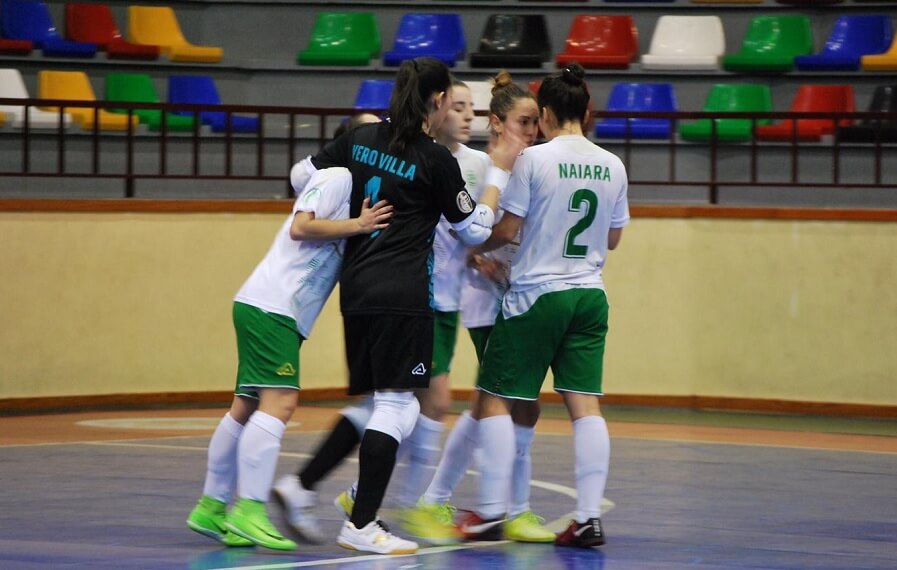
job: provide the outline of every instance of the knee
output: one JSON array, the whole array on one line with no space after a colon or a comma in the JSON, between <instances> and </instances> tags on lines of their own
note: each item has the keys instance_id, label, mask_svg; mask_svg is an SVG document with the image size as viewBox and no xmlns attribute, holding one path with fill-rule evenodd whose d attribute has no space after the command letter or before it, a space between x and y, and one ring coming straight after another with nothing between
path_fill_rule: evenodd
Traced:
<instances>
[{"instance_id":1,"label":"knee","mask_svg":"<svg viewBox=\"0 0 897 570\"><path fill-rule=\"evenodd\" d=\"M386 433L400 443L412 433L420 411L420 405L413 393L409 392L376 392L374 396L374 406L371 418L366 428Z\"/></svg>"},{"instance_id":2,"label":"knee","mask_svg":"<svg viewBox=\"0 0 897 570\"><path fill-rule=\"evenodd\" d=\"M373 400L371 396L365 396L361 401L354 405L345 407L340 413L351 422L358 432L359 438L363 437L364 432L371 419L373 410Z\"/></svg>"}]
</instances>

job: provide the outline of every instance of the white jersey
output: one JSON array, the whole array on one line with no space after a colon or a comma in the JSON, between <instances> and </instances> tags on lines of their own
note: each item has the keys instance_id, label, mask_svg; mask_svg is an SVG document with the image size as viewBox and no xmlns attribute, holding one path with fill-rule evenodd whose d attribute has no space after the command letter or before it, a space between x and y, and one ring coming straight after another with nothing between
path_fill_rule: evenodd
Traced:
<instances>
[{"instance_id":1,"label":"white jersey","mask_svg":"<svg viewBox=\"0 0 897 570\"><path fill-rule=\"evenodd\" d=\"M624 166L618 157L578 135L558 136L546 144L526 149L516 161L507 187L501 198L501 209L525 219L521 231L521 243L511 265L510 290L501 306L506 319L527 311L540 295L546 292L582 287L604 288L601 271L607 256L609 229L625 227L629 220L627 195L628 181Z\"/></svg>"},{"instance_id":2,"label":"white jersey","mask_svg":"<svg viewBox=\"0 0 897 570\"><path fill-rule=\"evenodd\" d=\"M340 269L345 240L314 241L310 240L296 241L288 235L296 212L312 212L316 219L340 220L349 218L349 202L352 186L351 174L344 168L330 168L317 171L296 199L290 217L283 223L266 255L237 293L234 300L269 312L293 318L302 337L307 339L314 323L336 283Z\"/></svg>"},{"instance_id":3,"label":"white jersey","mask_svg":"<svg viewBox=\"0 0 897 570\"><path fill-rule=\"evenodd\" d=\"M436 310L448 312L459 310L462 284L462 276L465 271L466 257L466 248L458 239L450 235L451 224L442 216L436 228L433 245L434 264L432 278L434 304ZM468 192L474 200L478 200L485 183L486 172L492 161L487 154L459 143L457 151L453 154L459 165Z\"/></svg>"}]
</instances>

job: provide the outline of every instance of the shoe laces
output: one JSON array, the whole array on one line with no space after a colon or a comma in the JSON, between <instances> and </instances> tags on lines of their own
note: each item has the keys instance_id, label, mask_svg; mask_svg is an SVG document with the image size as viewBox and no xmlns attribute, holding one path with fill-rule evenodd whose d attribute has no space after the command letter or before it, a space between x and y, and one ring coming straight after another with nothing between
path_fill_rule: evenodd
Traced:
<instances>
[{"instance_id":1,"label":"shoe laces","mask_svg":"<svg viewBox=\"0 0 897 570\"><path fill-rule=\"evenodd\" d=\"M545 519L531 511L526 511L514 518L517 520L521 520L527 523L538 525L542 525L545 521Z\"/></svg>"},{"instance_id":2,"label":"shoe laces","mask_svg":"<svg viewBox=\"0 0 897 570\"><path fill-rule=\"evenodd\" d=\"M454 519L456 508L449 503L435 504L432 509L435 516L439 522L446 525L450 525L454 524Z\"/></svg>"}]
</instances>

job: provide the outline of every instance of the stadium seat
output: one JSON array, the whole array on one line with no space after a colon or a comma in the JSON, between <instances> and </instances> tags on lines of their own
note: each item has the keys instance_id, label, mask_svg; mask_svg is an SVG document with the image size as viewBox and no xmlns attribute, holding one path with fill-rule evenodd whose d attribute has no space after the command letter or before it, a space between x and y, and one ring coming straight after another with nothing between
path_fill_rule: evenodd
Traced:
<instances>
[{"instance_id":1,"label":"stadium seat","mask_svg":"<svg viewBox=\"0 0 897 570\"><path fill-rule=\"evenodd\" d=\"M855 112L854 90L851 85L801 85L792 103L790 111L795 113L808 112ZM788 141L793 140L795 127L798 140L802 141L815 142L821 140L823 135L832 134L835 130L835 125L831 119L787 119L774 124L758 126L756 130L757 139L763 140ZM846 119L838 122L842 126L847 126L852 122Z\"/></svg>"},{"instance_id":2,"label":"stadium seat","mask_svg":"<svg viewBox=\"0 0 897 570\"><path fill-rule=\"evenodd\" d=\"M479 51L470 55L470 67L512 68L541 67L542 63L551 59L551 47L545 17L541 15L494 14L489 16L482 36L479 42Z\"/></svg>"},{"instance_id":3,"label":"stadium seat","mask_svg":"<svg viewBox=\"0 0 897 570\"><path fill-rule=\"evenodd\" d=\"M297 60L301 65L335 65L358 66L368 65L372 59L379 56L381 49L381 40L375 16L372 12L349 13L335 12L323 12L318 14L307 47L298 53Z\"/></svg>"},{"instance_id":4,"label":"stadium seat","mask_svg":"<svg viewBox=\"0 0 897 570\"><path fill-rule=\"evenodd\" d=\"M649 53L643 55L641 60L643 69L654 70L670 70L674 69L697 70L716 70L719 66L719 59L725 52L725 37L721 19L716 16L682 16L666 15L659 18L650 44Z\"/></svg>"},{"instance_id":5,"label":"stadium seat","mask_svg":"<svg viewBox=\"0 0 897 570\"><path fill-rule=\"evenodd\" d=\"M6 39L31 41L35 46L40 48L44 56L55 57L81 57L90 58L94 56L97 50L97 45L90 43L74 42L63 40L53 22L47 5L40 1L22 0L3 0L0 4L0 31Z\"/></svg>"},{"instance_id":6,"label":"stadium seat","mask_svg":"<svg viewBox=\"0 0 897 570\"><path fill-rule=\"evenodd\" d=\"M27 90L20 72L16 69L0 69L0 98L27 99L31 98ZM35 107L28 107L28 114L29 128L42 129L56 129L59 125L59 112L47 112ZM5 114L7 122L16 128L23 128L25 114L23 106L11 105L0 105L0 111ZM71 125L71 117L70 113L63 113L63 129Z\"/></svg>"},{"instance_id":7,"label":"stadium seat","mask_svg":"<svg viewBox=\"0 0 897 570\"><path fill-rule=\"evenodd\" d=\"M368 109L387 110L394 85L394 80L363 80L360 85L353 106L356 109Z\"/></svg>"},{"instance_id":8,"label":"stadium seat","mask_svg":"<svg viewBox=\"0 0 897 570\"><path fill-rule=\"evenodd\" d=\"M856 70L860 68L861 57L865 55L885 53L892 44L893 34L890 16L882 15L856 15L852 16L842 16L838 18L824 47L819 54L795 57L795 63L798 69L810 71L819 70Z\"/></svg>"},{"instance_id":9,"label":"stadium seat","mask_svg":"<svg viewBox=\"0 0 897 570\"><path fill-rule=\"evenodd\" d=\"M864 71L893 71L897 70L897 38L895 39L886 53L874 55L865 55L861 57L861 64Z\"/></svg>"},{"instance_id":10,"label":"stadium seat","mask_svg":"<svg viewBox=\"0 0 897 570\"><path fill-rule=\"evenodd\" d=\"M638 54L638 34L632 16L608 16L576 15L574 19L562 53L556 55L557 66L562 67L571 62L578 62L586 68L605 68L626 69Z\"/></svg>"},{"instance_id":11,"label":"stadium seat","mask_svg":"<svg viewBox=\"0 0 897 570\"><path fill-rule=\"evenodd\" d=\"M39 93L39 99L56 99L86 101L97 101L86 73L77 71L40 71L38 75ZM137 117L132 117L130 123L127 116L111 113L104 109L97 109L86 107L65 107L66 112L71 113L73 120L86 130L93 130L95 126L95 112L99 130L109 130L122 131L127 130L129 126L136 127L138 123ZM58 111L58 107L44 107L49 111Z\"/></svg>"},{"instance_id":12,"label":"stadium seat","mask_svg":"<svg viewBox=\"0 0 897 570\"><path fill-rule=\"evenodd\" d=\"M33 42L29 40L20 40L0 38L0 54L5 55L29 55L33 49Z\"/></svg>"},{"instance_id":13,"label":"stadium seat","mask_svg":"<svg viewBox=\"0 0 897 570\"><path fill-rule=\"evenodd\" d=\"M65 9L66 35L68 39L80 42L88 42L96 44L100 50L105 50L109 59L142 59L153 60L158 58L160 51L158 46L133 44L123 38L117 26L108 4L67 3Z\"/></svg>"},{"instance_id":14,"label":"stadium seat","mask_svg":"<svg viewBox=\"0 0 897 570\"><path fill-rule=\"evenodd\" d=\"M877 140L881 142L897 143L897 120L864 119L858 125L844 126L838 126L838 139L843 142L854 142L873 143ZM867 111L877 113L897 113L897 84L876 87Z\"/></svg>"},{"instance_id":15,"label":"stadium seat","mask_svg":"<svg viewBox=\"0 0 897 570\"><path fill-rule=\"evenodd\" d=\"M128 6L128 40L135 44L159 46L161 53L174 62L191 62L214 63L220 62L223 56L223 49L219 47L194 45L187 41L183 34L173 9L165 6Z\"/></svg>"},{"instance_id":16,"label":"stadium seat","mask_svg":"<svg viewBox=\"0 0 897 570\"><path fill-rule=\"evenodd\" d=\"M689 0L693 3L698 4L759 4L764 2L766 0Z\"/></svg>"},{"instance_id":17,"label":"stadium seat","mask_svg":"<svg viewBox=\"0 0 897 570\"><path fill-rule=\"evenodd\" d=\"M401 19L395 38L392 50L384 54L383 63L388 66L398 66L405 60L423 56L434 57L452 68L458 60L463 58L466 50L466 39L459 14L425 14L415 13L404 15Z\"/></svg>"},{"instance_id":18,"label":"stadium seat","mask_svg":"<svg viewBox=\"0 0 897 570\"><path fill-rule=\"evenodd\" d=\"M146 74L114 72L107 75L105 81L105 100L138 103L161 103L160 99L150 76ZM162 115L162 110L140 109L135 109L132 115L137 117L140 123L146 124L150 131L161 131ZM192 131L195 122L193 116L183 116L170 113L165 113L166 129L170 131ZM126 109L111 109L110 111L116 113L126 113Z\"/></svg>"},{"instance_id":19,"label":"stadium seat","mask_svg":"<svg viewBox=\"0 0 897 570\"><path fill-rule=\"evenodd\" d=\"M813 50L813 37L809 18L802 15L789 15L787 16L759 16L752 19L740 50L737 54L725 55L722 59L724 69L732 71L787 71L793 69L795 56L812 54Z\"/></svg>"},{"instance_id":20,"label":"stadium seat","mask_svg":"<svg viewBox=\"0 0 897 570\"><path fill-rule=\"evenodd\" d=\"M768 112L772 111L771 94L768 86L756 84L718 84L713 86L708 94L703 111L719 113L732 112ZM680 134L684 140L704 141L712 139L712 120L716 122L716 138L722 141L748 141L753 136L751 119L721 119L700 119L694 121L682 122L679 127ZM758 119L755 124L762 125L770 123L766 119Z\"/></svg>"},{"instance_id":21,"label":"stadium seat","mask_svg":"<svg viewBox=\"0 0 897 570\"><path fill-rule=\"evenodd\" d=\"M168 81L168 103L196 104L213 106L222 104L220 97L212 77L206 76L169 76ZM227 113L222 111L201 111L199 115L201 122L210 126L213 132L225 132L227 128ZM231 115L230 128L233 133L256 133L259 128L259 121L257 117ZM188 116L194 115L189 110L177 114Z\"/></svg>"},{"instance_id":22,"label":"stadium seat","mask_svg":"<svg viewBox=\"0 0 897 570\"><path fill-rule=\"evenodd\" d=\"M607 111L660 112L674 112L678 110L672 84L618 83L612 87L606 108ZM598 138L621 138L646 139L665 139L670 137L672 120L657 118L639 118L635 119L617 118L604 118L597 123L595 133Z\"/></svg>"}]
</instances>

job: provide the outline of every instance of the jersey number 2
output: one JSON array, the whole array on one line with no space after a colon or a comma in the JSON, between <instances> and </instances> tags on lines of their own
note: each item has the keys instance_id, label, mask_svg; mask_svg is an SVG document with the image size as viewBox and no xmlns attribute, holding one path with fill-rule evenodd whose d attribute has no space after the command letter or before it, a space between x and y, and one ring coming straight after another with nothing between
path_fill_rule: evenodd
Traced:
<instances>
[{"instance_id":1,"label":"jersey number 2","mask_svg":"<svg viewBox=\"0 0 897 570\"><path fill-rule=\"evenodd\" d=\"M585 208L584 214L568 231L566 235L564 251L564 257L571 258L583 258L587 256L588 246L576 243L576 238L587 229L593 222L597 214L598 199L595 193L588 189L578 189L571 196L568 211L575 212L580 212Z\"/></svg>"}]
</instances>

